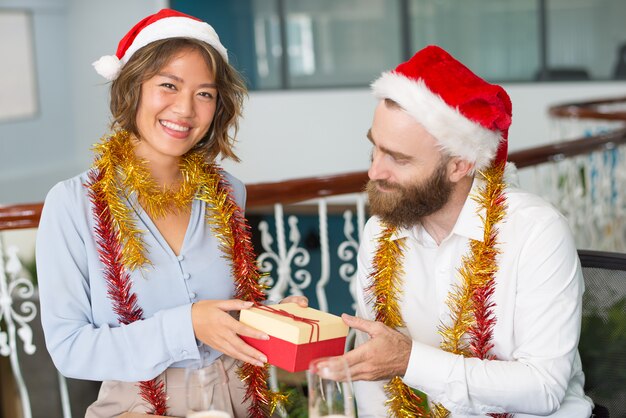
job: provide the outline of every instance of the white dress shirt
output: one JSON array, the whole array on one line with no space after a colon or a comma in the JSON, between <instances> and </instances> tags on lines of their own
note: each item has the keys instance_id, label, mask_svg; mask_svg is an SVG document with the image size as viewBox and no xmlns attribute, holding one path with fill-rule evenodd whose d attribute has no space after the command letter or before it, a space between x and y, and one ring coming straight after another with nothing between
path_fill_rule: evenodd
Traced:
<instances>
[{"instance_id":1,"label":"white dress shirt","mask_svg":"<svg viewBox=\"0 0 626 418\"><path fill-rule=\"evenodd\" d=\"M393 238L406 240L403 263L404 275L399 301L402 316L407 327L400 330L409 335L413 342L408 367L403 379L406 384L428 394L430 401L442 403L455 417L485 417L487 413L509 412L518 417L544 416L570 418L588 418L593 404L583 391L584 377L577 348L580 333L582 297L584 285L575 245L567 223L563 216L541 198L518 189L506 188L507 208L505 219L498 226L501 252L497 259L496 289L493 298L497 321L493 329L493 352L498 360L484 360L468 358L441 350L438 326L450 320L449 307L444 303L452 285L459 282L457 270L460 266L462 256L469 252L469 239L483 241L483 225L477 203L472 198L468 198L451 233L438 245L422 226L398 230ZM382 227L378 217L372 217L366 225L358 256L357 315L374 321L373 307L363 290L369 285L373 257ZM388 413L385 404L384 382L355 382L356 398L360 417L385 417ZM359 332L356 345L360 345L369 337ZM476 179L470 197L482 182Z\"/></svg>"}]
</instances>

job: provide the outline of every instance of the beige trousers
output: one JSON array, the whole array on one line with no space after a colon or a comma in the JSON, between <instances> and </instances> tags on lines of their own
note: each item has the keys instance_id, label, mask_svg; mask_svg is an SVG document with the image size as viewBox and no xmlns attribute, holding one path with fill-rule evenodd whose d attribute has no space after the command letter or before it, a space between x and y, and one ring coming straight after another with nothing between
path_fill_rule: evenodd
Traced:
<instances>
[{"instance_id":1,"label":"beige trousers","mask_svg":"<svg viewBox=\"0 0 626 418\"><path fill-rule=\"evenodd\" d=\"M104 381L99 392L98 398L86 411L85 418L113 418L125 412L145 413L152 408L140 397L137 382ZM214 373L216 378L226 375L228 380L228 387L232 410L228 411L234 418L246 418L248 403L244 403L245 386L240 380L236 373L240 363L229 357L223 356L207 367L211 373ZM186 417L186 402L185 369L177 368L169 368L158 377L165 383L168 411L168 416L177 417Z\"/></svg>"}]
</instances>

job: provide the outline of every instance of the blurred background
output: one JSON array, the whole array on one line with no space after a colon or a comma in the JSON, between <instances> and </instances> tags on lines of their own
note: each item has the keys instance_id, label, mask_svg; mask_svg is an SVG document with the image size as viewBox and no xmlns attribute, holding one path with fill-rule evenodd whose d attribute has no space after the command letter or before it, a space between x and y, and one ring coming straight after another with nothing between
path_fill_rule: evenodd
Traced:
<instances>
[{"instance_id":1,"label":"blurred background","mask_svg":"<svg viewBox=\"0 0 626 418\"><path fill-rule=\"evenodd\" d=\"M365 139L375 104L367 85L384 70L390 70L427 44L439 44L489 81L501 83L511 94L515 114L510 134L510 148L515 151L556 139L546 111L549 104L623 94L626 90L620 48L626 41L626 1L620 0L233 0L226 1L154 0L0 0L0 109L10 109L0 115L0 203L40 202L53 184L87 169L91 162L91 145L109 130L108 85L93 69L90 64L104 54L113 54L121 37L141 18L167 6L195 15L212 23L228 50L231 61L246 77L251 91L245 109L237 148L243 163L225 166L247 183L362 170L368 166L369 144ZM25 21L20 30L13 30L1 22ZM17 101L25 111L14 111Z\"/></svg>"},{"instance_id":2,"label":"blurred background","mask_svg":"<svg viewBox=\"0 0 626 418\"><path fill-rule=\"evenodd\" d=\"M512 159L519 165L521 185L543 196L566 215L574 232L578 248L615 252L609 262L595 254L580 253L584 268L594 268L594 276L584 273L587 287L580 348L587 380L586 391L618 417L626 416L626 107L626 0L41 0L0 0L0 418L81 416L96 396L100 382L80 382L58 376L46 352L39 321L34 246L38 217L47 191L56 183L86 170L92 163L91 146L109 131L108 83L93 70L91 62L116 52L117 43L137 21L167 6L196 16L212 24L228 50L230 62L243 74L250 90L240 127L236 151L242 163L224 162L224 167L248 185L248 215L252 225L256 249L274 299L289 294L306 294L314 307L337 314L353 310L355 255L368 208L361 191L372 145L366 139L376 103L369 90L369 83L428 44L440 45L488 81L502 84L513 101L513 122L508 140ZM302 401L302 376L274 376L274 384L285 384L298 400L287 416L306 416L306 401Z\"/></svg>"}]
</instances>

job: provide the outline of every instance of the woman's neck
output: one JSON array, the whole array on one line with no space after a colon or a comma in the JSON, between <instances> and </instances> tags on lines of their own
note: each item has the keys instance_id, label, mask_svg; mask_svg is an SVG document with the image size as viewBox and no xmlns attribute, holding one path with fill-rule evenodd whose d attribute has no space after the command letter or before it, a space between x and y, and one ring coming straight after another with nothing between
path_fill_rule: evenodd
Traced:
<instances>
[{"instance_id":1,"label":"woman's neck","mask_svg":"<svg viewBox=\"0 0 626 418\"><path fill-rule=\"evenodd\" d=\"M181 179L180 166L180 157L169 156L158 153L153 150L140 141L136 141L135 144L134 150L136 157L145 161L146 161L146 167L150 173L153 179L158 185L166 188L170 188L179 183Z\"/></svg>"}]
</instances>

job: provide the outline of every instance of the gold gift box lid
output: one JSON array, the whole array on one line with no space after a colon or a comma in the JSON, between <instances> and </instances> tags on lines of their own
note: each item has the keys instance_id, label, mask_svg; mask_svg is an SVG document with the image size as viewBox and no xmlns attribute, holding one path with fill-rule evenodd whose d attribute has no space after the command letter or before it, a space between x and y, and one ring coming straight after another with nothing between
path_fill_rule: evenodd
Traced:
<instances>
[{"instance_id":1,"label":"gold gift box lid","mask_svg":"<svg viewBox=\"0 0 626 418\"><path fill-rule=\"evenodd\" d=\"M270 312L257 307L240 311L240 322L244 323L277 338L296 344L301 344L338 338L346 337L349 329L339 316L311 308L304 308L295 303L286 303L284 304L270 305L266 306L271 309L278 309L299 317L314 320L316 325L309 323L297 321L289 317Z\"/></svg>"}]
</instances>

